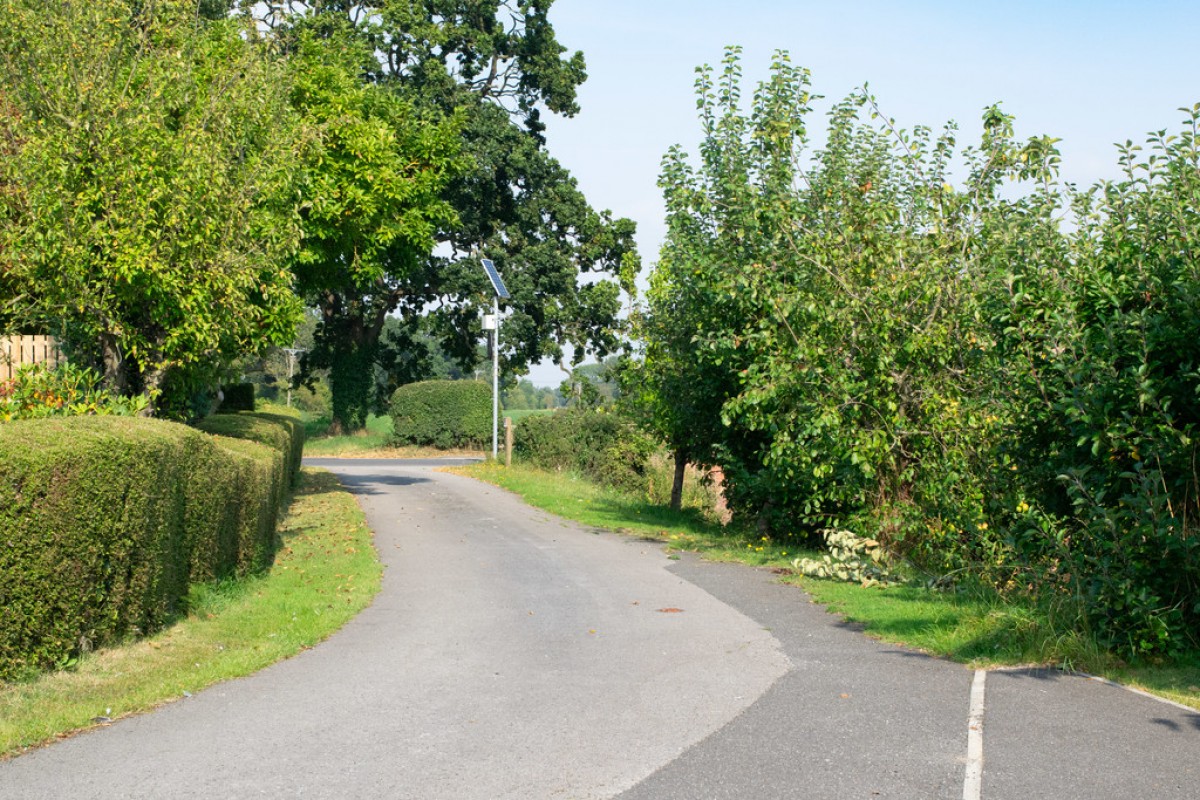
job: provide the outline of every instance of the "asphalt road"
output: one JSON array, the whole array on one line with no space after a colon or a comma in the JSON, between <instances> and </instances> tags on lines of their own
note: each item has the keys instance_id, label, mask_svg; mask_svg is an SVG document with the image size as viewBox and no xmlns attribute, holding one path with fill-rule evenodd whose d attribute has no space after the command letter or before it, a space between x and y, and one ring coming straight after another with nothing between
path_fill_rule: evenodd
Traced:
<instances>
[{"instance_id":1,"label":"asphalt road","mask_svg":"<svg viewBox=\"0 0 1200 800\"><path fill-rule=\"evenodd\" d=\"M386 567L383 589L374 604L323 645L245 679L222 684L170 705L0 764L0 798L462 798L643 798L655 800L721 798L1181 798L1200 796L1200 715L1084 678L1035 671L976 674L965 668L866 639L763 571L690 559L669 560L655 544L594 532L531 509L506 492L429 468L442 462L317 461L335 471L362 502Z\"/></svg>"}]
</instances>

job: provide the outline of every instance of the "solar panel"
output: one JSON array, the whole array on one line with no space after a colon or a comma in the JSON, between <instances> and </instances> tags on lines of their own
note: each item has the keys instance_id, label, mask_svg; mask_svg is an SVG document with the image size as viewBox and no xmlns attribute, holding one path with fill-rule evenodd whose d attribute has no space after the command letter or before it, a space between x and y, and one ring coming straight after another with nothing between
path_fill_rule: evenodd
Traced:
<instances>
[{"instance_id":1,"label":"solar panel","mask_svg":"<svg viewBox=\"0 0 1200 800\"><path fill-rule=\"evenodd\" d=\"M510 295L493 262L489 259L480 259L488 277L492 284L498 298L503 299L509 299Z\"/></svg>"}]
</instances>

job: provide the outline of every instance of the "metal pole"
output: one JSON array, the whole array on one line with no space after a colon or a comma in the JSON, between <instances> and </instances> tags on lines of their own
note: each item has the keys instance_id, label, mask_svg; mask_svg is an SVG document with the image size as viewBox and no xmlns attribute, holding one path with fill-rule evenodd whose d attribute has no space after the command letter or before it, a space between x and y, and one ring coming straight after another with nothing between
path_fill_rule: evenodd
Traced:
<instances>
[{"instance_id":1,"label":"metal pole","mask_svg":"<svg viewBox=\"0 0 1200 800\"><path fill-rule=\"evenodd\" d=\"M494 308L495 326L493 330L493 444L492 452L493 460L498 459L498 417L499 397L498 392L499 358L498 352L500 325L498 298L494 298Z\"/></svg>"}]
</instances>

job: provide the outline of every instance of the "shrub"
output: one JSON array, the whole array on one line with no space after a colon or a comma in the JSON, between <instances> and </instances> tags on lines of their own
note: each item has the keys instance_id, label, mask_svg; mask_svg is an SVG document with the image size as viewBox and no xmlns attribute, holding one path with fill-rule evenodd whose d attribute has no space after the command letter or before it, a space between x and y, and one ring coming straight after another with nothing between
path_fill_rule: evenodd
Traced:
<instances>
[{"instance_id":1,"label":"shrub","mask_svg":"<svg viewBox=\"0 0 1200 800\"><path fill-rule=\"evenodd\" d=\"M555 470L576 470L586 476L603 484L640 492L645 490L646 464L656 448L653 441L622 416L606 409L587 410L569 409L546 415L530 416L518 422L514 434L514 455L538 467Z\"/></svg>"},{"instance_id":2,"label":"shrub","mask_svg":"<svg viewBox=\"0 0 1200 800\"><path fill-rule=\"evenodd\" d=\"M394 430L392 442L399 445L431 446L442 449L460 447L483 447L492 437L491 389L485 382L435 380L404 385L398 388L391 398L390 409Z\"/></svg>"},{"instance_id":3,"label":"shrub","mask_svg":"<svg viewBox=\"0 0 1200 800\"><path fill-rule=\"evenodd\" d=\"M256 411L260 413L284 416L300 420L305 416L299 408L294 406L290 407L283 403L273 400L265 400L260 397L256 402Z\"/></svg>"},{"instance_id":4,"label":"shrub","mask_svg":"<svg viewBox=\"0 0 1200 800\"><path fill-rule=\"evenodd\" d=\"M0 427L0 608L0 680L14 679L61 663L83 651L155 629L183 611L189 583L251 572L268 566L273 558L276 522L281 512L290 459L265 443L212 436L176 423L144 419L78 417L17 421ZM269 426L243 427L258 434Z\"/></svg>"},{"instance_id":5,"label":"shrub","mask_svg":"<svg viewBox=\"0 0 1200 800\"><path fill-rule=\"evenodd\" d=\"M102 415L135 416L148 405L144 397L130 398L118 397L100 388L100 376L95 370L64 364L51 369L42 364L29 364L19 368L12 380L0 382L0 422L57 416Z\"/></svg>"},{"instance_id":6,"label":"shrub","mask_svg":"<svg viewBox=\"0 0 1200 800\"><path fill-rule=\"evenodd\" d=\"M730 48L719 79L706 69L697 84L704 128L697 161L677 148L666 154L662 178L669 231L639 324L646 354L629 397L673 451L723 467L729 507L778 535L809 538L827 529L852 530L944 582L967 581L1048 605L1094 639L1126 656L1179 653L1200 644L1200 476L1200 248L1200 103L1187 110L1182 130L1118 148L1122 178L1081 191L1058 183L1059 153L1052 137L1016 138L1013 119L994 106L984 110L982 140L957 158L955 129L898 131L864 91L833 107L823 148L811 155L804 120L811 110L807 73L779 55L748 113L740 107L738 51Z\"/></svg>"},{"instance_id":7,"label":"shrub","mask_svg":"<svg viewBox=\"0 0 1200 800\"><path fill-rule=\"evenodd\" d=\"M223 399L219 408L219 413L235 413L241 411L255 411L255 388L254 384L245 382L222 386Z\"/></svg>"}]
</instances>

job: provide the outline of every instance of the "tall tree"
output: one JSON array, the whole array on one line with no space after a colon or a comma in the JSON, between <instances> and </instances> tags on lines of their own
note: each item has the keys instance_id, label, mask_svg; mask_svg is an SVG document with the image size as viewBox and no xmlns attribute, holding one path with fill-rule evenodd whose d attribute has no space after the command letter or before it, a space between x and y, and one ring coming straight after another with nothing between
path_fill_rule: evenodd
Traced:
<instances>
[{"instance_id":1,"label":"tall tree","mask_svg":"<svg viewBox=\"0 0 1200 800\"><path fill-rule=\"evenodd\" d=\"M668 445L676 459L671 506L680 507L685 470L689 463L719 464L730 474L737 507L757 513L767 507L769 492L752 491L763 468L764 435L747 427L731 427L724 407L741 393L751 361L744 339L755 327L779 328L775 309L762 307L767 298L752 284L753 272L777 268L778 226L795 208L796 155L805 135L804 118L809 108L809 73L777 54L771 79L760 87L751 119L740 114L739 49L728 50L719 84L714 84L711 68L700 68L696 85L703 137L698 170L680 147L673 147L664 158L660 182L667 210L668 233L651 279L645 305L636 317L636 333L645 348L642 359L630 363L623 385L635 414Z\"/></svg>"},{"instance_id":2,"label":"tall tree","mask_svg":"<svg viewBox=\"0 0 1200 800\"><path fill-rule=\"evenodd\" d=\"M16 112L0 120L17 151L6 166L6 178L20 184L21 194L5 193L3 249L12 278L28 292L20 302L24 312L63 335L79 357L95 357L110 388L125 394L143 394L161 407L164 390L175 388L178 397L215 376L231 357L289 338L300 310L284 256L297 245L298 230L290 214L295 147L280 66L255 44L255 31L233 19L204 19L193 2L109 0L45 4L31 0L0 0L0 77Z\"/></svg>"},{"instance_id":3,"label":"tall tree","mask_svg":"<svg viewBox=\"0 0 1200 800\"><path fill-rule=\"evenodd\" d=\"M328 368L333 400L334 431L361 429L375 396L375 370L381 355L380 343L388 315L413 294L423 294L422 265L432 249L437 229L454 221L454 210L440 197L450 175L458 168L458 118L419 110L390 84L363 82L360 74L372 55L365 40L353 34L346 21L337 16L320 18L296 31L291 46L292 104L315 133L314 145L306 161L301 184L303 243L293 263L300 292L321 311L321 321L313 349L306 357L308 368Z\"/></svg>"},{"instance_id":4,"label":"tall tree","mask_svg":"<svg viewBox=\"0 0 1200 800\"><path fill-rule=\"evenodd\" d=\"M490 304L487 283L474 257L487 256L496 261L512 294L503 331L502 352L506 370L519 372L545 356L562 362L568 350L576 364L591 354L603 356L617 348L621 289L631 290L638 265L633 243L634 223L592 210L567 171L547 153L541 114L546 111L570 116L577 112L576 89L586 76L582 53L565 56L547 16L553 0L428 0L421 2L363 4L312 1L297 15L291 2L266 5L263 19L286 39L302 31L344 25L365 43L373 57L362 63L362 79L371 84L390 87L423 112L461 120L466 168L452 178L441 195L458 216L439 225L436 255L431 248L416 269L399 269L387 309L415 328L425 315L446 349L468 366L476 359L480 308ZM367 320L355 310L344 316L338 325L323 326L320 337L331 340ZM320 300L323 309L335 307L332 296Z\"/></svg>"},{"instance_id":5,"label":"tall tree","mask_svg":"<svg viewBox=\"0 0 1200 800\"><path fill-rule=\"evenodd\" d=\"M21 209L27 205L19 179L19 171L14 169L16 156L19 152L18 126L20 119L19 112L8 100L7 92L0 88L0 226L8 227L20 224ZM11 249L0 241L0 334L19 330L28 307L24 286L15 269Z\"/></svg>"}]
</instances>

